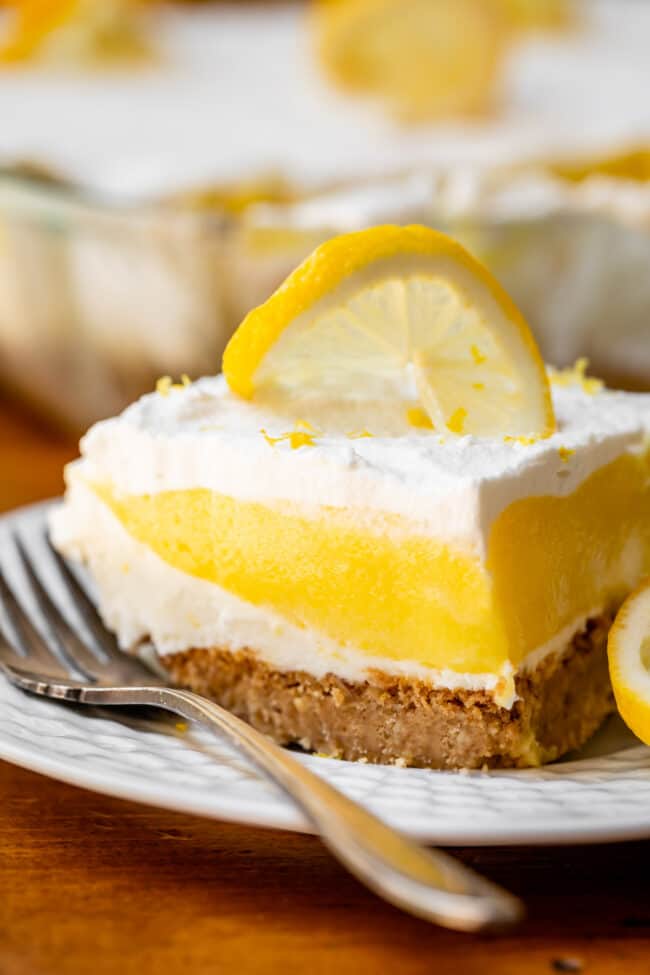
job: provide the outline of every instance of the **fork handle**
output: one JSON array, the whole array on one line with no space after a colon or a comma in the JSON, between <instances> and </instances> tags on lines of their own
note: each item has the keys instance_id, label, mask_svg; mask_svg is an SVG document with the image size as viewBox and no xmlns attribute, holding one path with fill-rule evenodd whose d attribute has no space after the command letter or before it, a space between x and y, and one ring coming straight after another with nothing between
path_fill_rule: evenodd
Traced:
<instances>
[{"instance_id":1,"label":"fork handle","mask_svg":"<svg viewBox=\"0 0 650 975\"><path fill-rule=\"evenodd\" d=\"M101 688L97 686L83 689L79 699L86 703L100 705L144 705L157 706L218 731L250 759L296 803L311 822L330 851L365 885L388 901L417 916L457 930L468 931L502 930L517 922L523 915L523 906L519 900L446 854L436 850L426 850L389 826L305 767L291 755L242 720L210 700L187 690L164 687Z\"/></svg>"}]
</instances>

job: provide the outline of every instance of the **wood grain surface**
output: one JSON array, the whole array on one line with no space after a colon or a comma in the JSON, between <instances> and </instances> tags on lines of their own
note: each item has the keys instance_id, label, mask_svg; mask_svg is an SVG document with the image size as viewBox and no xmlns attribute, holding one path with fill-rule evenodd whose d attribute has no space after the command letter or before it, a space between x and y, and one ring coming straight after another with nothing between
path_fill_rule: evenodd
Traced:
<instances>
[{"instance_id":1,"label":"wood grain surface","mask_svg":"<svg viewBox=\"0 0 650 975\"><path fill-rule=\"evenodd\" d=\"M0 762L0 975L202 975L208 973L307 975L408 975L422 973L470 975L532 975L557 972L583 972L587 975L627 975L650 972L650 843L568 848L455 850L463 860L525 897L530 917L517 932L501 938L478 938L445 932L401 914L364 890L335 863L315 838L222 824L95 795ZM57 440L0 404L0 509L60 492L62 464L75 454L74 445Z\"/></svg>"}]
</instances>

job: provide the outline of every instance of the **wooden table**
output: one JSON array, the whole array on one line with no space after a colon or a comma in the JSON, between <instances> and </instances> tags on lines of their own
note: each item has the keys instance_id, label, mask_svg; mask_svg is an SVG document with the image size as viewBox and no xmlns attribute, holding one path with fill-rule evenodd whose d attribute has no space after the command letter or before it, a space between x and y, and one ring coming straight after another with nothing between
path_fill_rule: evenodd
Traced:
<instances>
[{"instance_id":1,"label":"wooden table","mask_svg":"<svg viewBox=\"0 0 650 975\"><path fill-rule=\"evenodd\" d=\"M337 866L315 838L222 824L95 795L0 763L0 975L199 975L203 973L303 975L358 975L427 973L469 975L527 975L578 971L593 975L650 974L650 844L640 843L595 847L456 851L461 858L525 897L531 917L514 935L493 939L451 934L405 916L373 897ZM62 464L74 454L74 446L54 439L0 405L0 509L59 492Z\"/></svg>"}]
</instances>

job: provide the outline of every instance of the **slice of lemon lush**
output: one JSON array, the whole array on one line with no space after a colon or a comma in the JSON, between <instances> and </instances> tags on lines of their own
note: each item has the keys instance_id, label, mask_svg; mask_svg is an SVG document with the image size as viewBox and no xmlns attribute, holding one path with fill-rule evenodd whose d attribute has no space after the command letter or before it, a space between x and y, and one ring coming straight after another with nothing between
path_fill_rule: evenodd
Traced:
<instances>
[{"instance_id":1,"label":"slice of lemon lush","mask_svg":"<svg viewBox=\"0 0 650 975\"><path fill-rule=\"evenodd\" d=\"M318 247L265 303L251 311L233 336L224 355L223 370L231 389L242 397L266 402L287 410L292 405L312 422L332 417L332 407L372 429L377 415L399 417L418 427L429 425L438 431L481 436L548 435L556 427L546 371L527 324L513 302L486 269L446 235L424 227L382 226L334 238Z\"/></svg>"},{"instance_id":2,"label":"slice of lemon lush","mask_svg":"<svg viewBox=\"0 0 650 975\"><path fill-rule=\"evenodd\" d=\"M625 602L619 611L609 635L608 650L610 675L616 701L621 716L630 729L646 744L650 744L650 580L646 580Z\"/></svg>"}]
</instances>

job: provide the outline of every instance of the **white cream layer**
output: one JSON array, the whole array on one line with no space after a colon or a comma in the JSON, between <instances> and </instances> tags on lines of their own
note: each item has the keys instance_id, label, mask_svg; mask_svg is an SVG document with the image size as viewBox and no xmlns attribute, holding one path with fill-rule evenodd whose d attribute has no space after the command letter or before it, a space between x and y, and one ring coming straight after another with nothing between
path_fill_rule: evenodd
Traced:
<instances>
[{"instance_id":1,"label":"white cream layer","mask_svg":"<svg viewBox=\"0 0 650 975\"><path fill-rule=\"evenodd\" d=\"M341 646L322 634L290 624L272 610L247 603L210 582L188 575L167 564L149 548L129 535L115 516L87 485L78 471L71 475L66 504L55 510L52 520L54 544L69 557L84 563L90 571L102 617L109 628L116 633L120 646L128 652L144 641L151 642L161 657L193 648L217 647L234 652L252 647L262 661L281 671L300 670L319 678L330 672L349 681L363 681L375 671L420 679L436 687L493 692L500 705L510 708L515 700L512 665L506 664L501 674L473 674L431 669L411 661L397 661ZM544 647L535 648L519 669L536 666L547 654L565 649L572 635L582 629L587 617L582 615Z\"/></svg>"},{"instance_id":2,"label":"white cream layer","mask_svg":"<svg viewBox=\"0 0 650 975\"><path fill-rule=\"evenodd\" d=\"M222 377L203 379L188 387L147 395L116 418L96 424L83 439L79 474L91 482L110 483L121 494L142 494L202 487L244 500L300 506L303 512L324 505L357 509L360 520L379 511L404 515L419 532L484 556L492 522L507 506L520 498L543 495L562 496L572 493L590 474L626 452L641 449L650 430L650 396L603 392L590 396L578 387L553 389L559 432L534 444L449 436L444 439L432 432L415 430L392 437L315 436L314 445L292 449L288 441L270 444L262 432L276 437L292 429L292 423L232 395Z\"/></svg>"}]
</instances>

